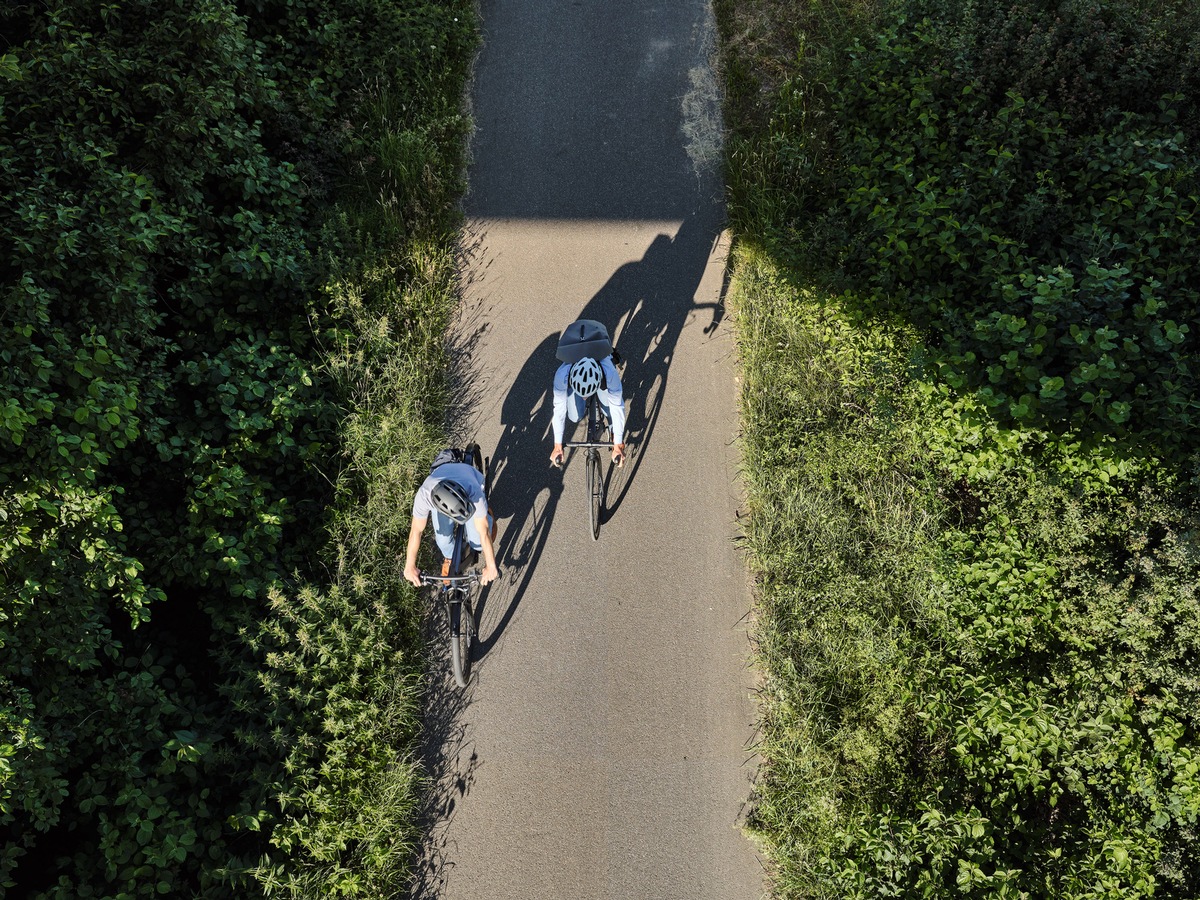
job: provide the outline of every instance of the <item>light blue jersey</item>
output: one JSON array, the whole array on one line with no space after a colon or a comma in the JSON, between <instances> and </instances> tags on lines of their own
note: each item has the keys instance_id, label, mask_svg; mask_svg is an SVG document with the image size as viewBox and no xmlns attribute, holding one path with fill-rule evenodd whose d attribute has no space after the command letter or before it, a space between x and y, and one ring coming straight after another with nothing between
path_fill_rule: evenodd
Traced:
<instances>
[{"instance_id":1,"label":"light blue jersey","mask_svg":"<svg viewBox=\"0 0 1200 900\"><path fill-rule=\"evenodd\" d=\"M570 364L564 362L556 371L553 381L553 416L552 425L555 444L562 444L566 419L569 413L572 422L578 422L586 409L586 400L569 387ZM596 395L610 420L614 444L624 443L624 431L626 419L623 403L622 385L619 373L610 355L599 361L605 378Z\"/></svg>"},{"instance_id":2,"label":"light blue jersey","mask_svg":"<svg viewBox=\"0 0 1200 900\"><path fill-rule=\"evenodd\" d=\"M414 498L412 514L414 519L425 520L432 516L436 543L443 556L448 559L452 557L455 522L432 505L432 491L439 481L450 478L464 488L473 507L472 517L464 524L465 536L471 547L477 551L481 550L481 538L475 523L477 519L485 519L491 528L492 518L489 514L482 473L472 465L465 463L447 463L437 468L427 477L419 488Z\"/></svg>"}]
</instances>

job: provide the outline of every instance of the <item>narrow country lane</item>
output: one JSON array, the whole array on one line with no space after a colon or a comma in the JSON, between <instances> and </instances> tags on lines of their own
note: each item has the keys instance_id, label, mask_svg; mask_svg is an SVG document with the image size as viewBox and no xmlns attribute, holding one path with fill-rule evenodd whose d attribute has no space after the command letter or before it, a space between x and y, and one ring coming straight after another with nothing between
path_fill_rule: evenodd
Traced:
<instances>
[{"instance_id":1,"label":"narrow country lane","mask_svg":"<svg viewBox=\"0 0 1200 900\"><path fill-rule=\"evenodd\" d=\"M723 318L724 254L718 103L710 61L716 36L707 1L481 0L485 39L471 93L476 130L463 241L464 305L455 338L467 378L460 438L476 437L492 464L492 505L498 518L501 580L484 595L472 684L463 692L439 672L429 715L434 741L428 756L439 786L416 896L422 900L758 900L763 894L763 866L741 828L753 777L753 677L748 665L749 585L734 544L737 494L736 395L731 327ZM550 468L550 384L560 330L579 316L606 322L623 357L631 458L623 470L610 470L606 518L596 543L587 530L582 456L560 470Z\"/></svg>"}]
</instances>

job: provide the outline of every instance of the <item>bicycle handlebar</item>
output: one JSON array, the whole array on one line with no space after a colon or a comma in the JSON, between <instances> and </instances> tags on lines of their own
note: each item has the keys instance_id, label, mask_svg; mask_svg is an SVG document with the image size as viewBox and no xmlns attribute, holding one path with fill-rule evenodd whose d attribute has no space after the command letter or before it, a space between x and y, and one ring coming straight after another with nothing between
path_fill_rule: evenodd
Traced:
<instances>
[{"instance_id":1,"label":"bicycle handlebar","mask_svg":"<svg viewBox=\"0 0 1200 900\"><path fill-rule=\"evenodd\" d=\"M461 575L432 575L424 573L419 573L420 579L423 585L433 585L445 583L458 583L470 581L476 581L480 579L481 574L478 570L473 570Z\"/></svg>"},{"instance_id":2,"label":"bicycle handlebar","mask_svg":"<svg viewBox=\"0 0 1200 900\"><path fill-rule=\"evenodd\" d=\"M564 451L568 449L611 449L614 445L610 442L587 442L565 441L562 445ZM565 463L565 452L563 452L563 462L559 462L551 461L554 468L561 468ZM628 456L631 451L627 449L625 455Z\"/></svg>"}]
</instances>

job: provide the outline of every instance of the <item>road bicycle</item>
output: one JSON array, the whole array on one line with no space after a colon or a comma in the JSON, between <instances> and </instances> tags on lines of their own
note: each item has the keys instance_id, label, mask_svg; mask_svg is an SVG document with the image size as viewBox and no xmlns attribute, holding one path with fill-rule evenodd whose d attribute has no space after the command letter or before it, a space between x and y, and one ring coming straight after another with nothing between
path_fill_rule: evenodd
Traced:
<instances>
[{"instance_id":1,"label":"road bicycle","mask_svg":"<svg viewBox=\"0 0 1200 900\"><path fill-rule=\"evenodd\" d=\"M476 569L462 574L435 576L421 573L422 584L435 586L437 595L446 608L449 633L451 666L455 681L460 688L466 687L470 676L471 652L477 637L477 629L473 611L474 586L478 584L480 575Z\"/></svg>"},{"instance_id":2,"label":"road bicycle","mask_svg":"<svg viewBox=\"0 0 1200 900\"><path fill-rule=\"evenodd\" d=\"M585 484L587 500L589 530L594 541L598 539L602 512L604 508L605 494L604 477L601 470L601 449L611 448L611 443L603 439L607 426L601 412L598 398L594 394L587 399L586 419L587 423L587 440L578 442L568 441L563 443L563 448L580 449L584 451L585 469Z\"/></svg>"},{"instance_id":3,"label":"road bicycle","mask_svg":"<svg viewBox=\"0 0 1200 900\"><path fill-rule=\"evenodd\" d=\"M471 653L478 636L476 621L474 616L475 598L480 577L478 569L463 571L463 562L468 553L473 553L466 540L464 524L458 523L453 530L453 550L447 575L420 574L421 584L434 586L436 596L446 611L449 636L451 666L455 681L460 688L466 687L470 676ZM488 489L488 467L477 443L467 449L467 462L476 467L484 477L485 494Z\"/></svg>"}]
</instances>

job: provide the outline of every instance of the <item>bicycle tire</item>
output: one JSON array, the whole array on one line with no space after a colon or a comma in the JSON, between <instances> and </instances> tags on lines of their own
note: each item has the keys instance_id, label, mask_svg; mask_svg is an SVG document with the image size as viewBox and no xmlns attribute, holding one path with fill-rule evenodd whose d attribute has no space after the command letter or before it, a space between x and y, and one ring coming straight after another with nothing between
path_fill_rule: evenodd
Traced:
<instances>
[{"instance_id":1,"label":"bicycle tire","mask_svg":"<svg viewBox=\"0 0 1200 900\"><path fill-rule=\"evenodd\" d=\"M470 676L471 649L474 642L475 628L474 619L467 600L450 603L450 651L452 670L457 685L461 688L467 687Z\"/></svg>"},{"instance_id":2,"label":"bicycle tire","mask_svg":"<svg viewBox=\"0 0 1200 900\"><path fill-rule=\"evenodd\" d=\"M600 470L600 453L594 449L589 448L586 455L585 478L587 493L589 528L593 540L598 540L600 525L600 515L602 504L602 480Z\"/></svg>"}]
</instances>

